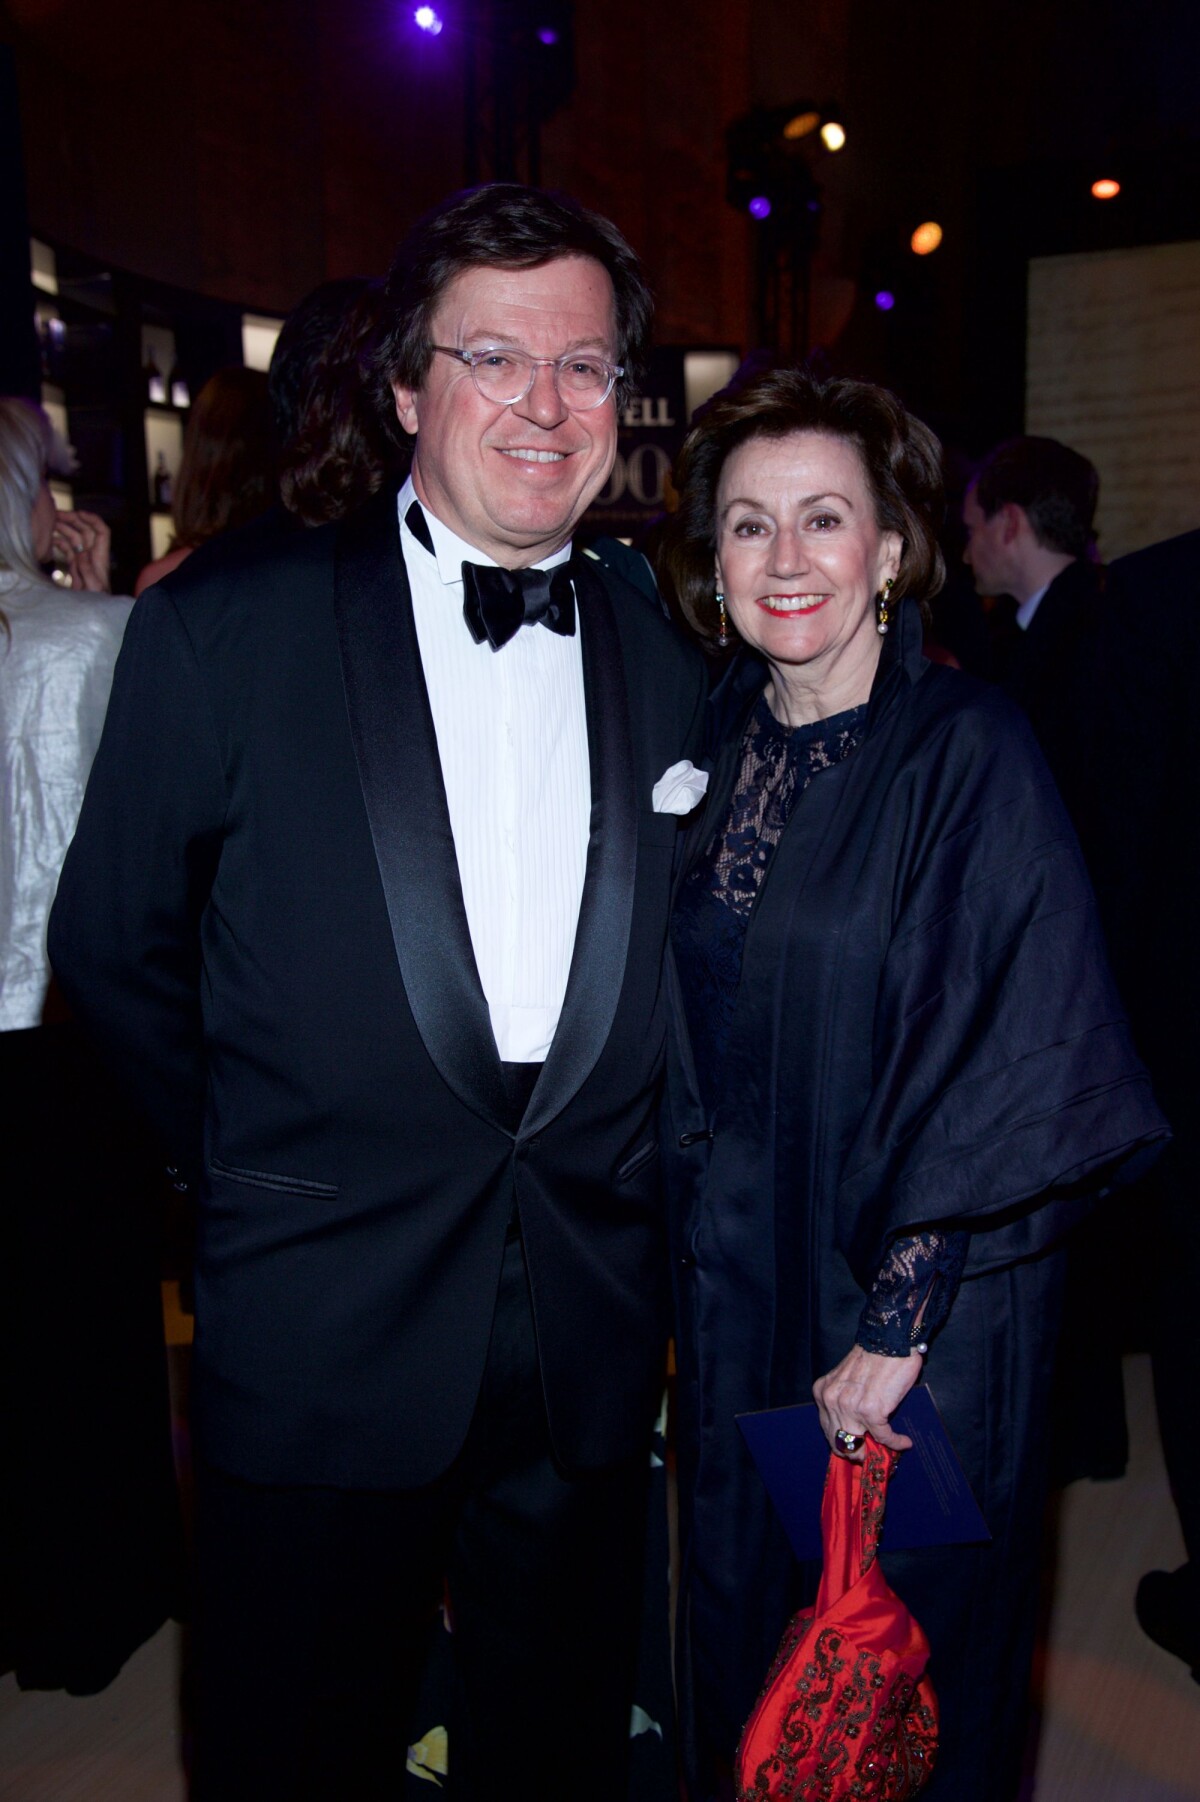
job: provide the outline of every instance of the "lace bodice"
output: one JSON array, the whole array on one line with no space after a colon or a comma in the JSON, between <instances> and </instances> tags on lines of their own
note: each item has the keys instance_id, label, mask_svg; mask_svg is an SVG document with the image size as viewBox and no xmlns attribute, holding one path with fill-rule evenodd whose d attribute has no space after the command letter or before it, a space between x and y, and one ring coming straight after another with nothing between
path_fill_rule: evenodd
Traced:
<instances>
[{"instance_id":1,"label":"lace bodice","mask_svg":"<svg viewBox=\"0 0 1200 1802\"><path fill-rule=\"evenodd\" d=\"M745 936L753 909L783 832L800 797L821 772L851 756L861 740L867 713L866 705L792 729L777 721L761 695L748 722L728 813L683 884L672 922L673 943L680 972L697 1078L709 1118L715 1112L739 984ZM966 1258L967 1233L930 1231L894 1241L878 1274L860 1318L857 1342L872 1352L901 1356L936 1332L948 1314Z\"/></svg>"}]
</instances>

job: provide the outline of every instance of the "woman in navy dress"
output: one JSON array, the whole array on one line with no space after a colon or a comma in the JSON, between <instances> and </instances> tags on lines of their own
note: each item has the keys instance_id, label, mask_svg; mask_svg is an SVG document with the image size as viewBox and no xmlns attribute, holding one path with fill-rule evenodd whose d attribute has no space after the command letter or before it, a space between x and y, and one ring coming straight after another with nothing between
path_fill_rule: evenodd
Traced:
<instances>
[{"instance_id":1,"label":"woman in navy dress","mask_svg":"<svg viewBox=\"0 0 1200 1802\"><path fill-rule=\"evenodd\" d=\"M991 1530L991 1543L885 1555L886 1573L929 1634L943 1729L933 1802L999 1802L1016 1794L1033 1635L1046 1442L1045 1402L1056 1337L1063 1236L1096 1193L1147 1162L1165 1131L1108 975L1089 885L1059 797L1026 723L1000 693L922 656L922 606L939 587L940 450L932 434L880 388L780 369L716 398L686 442L665 552L666 581L700 632L737 647L713 692L710 790L691 828L672 931L675 1016L667 1137L677 1295L683 1548L679 1675L685 1754L693 1802L730 1794L730 1759L789 1615L811 1592L814 1574L797 1568L734 1421L740 1412L815 1400L832 1450L857 1457L862 1434L903 1449L889 1416L925 1375Z\"/></svg>"}]
</instances>

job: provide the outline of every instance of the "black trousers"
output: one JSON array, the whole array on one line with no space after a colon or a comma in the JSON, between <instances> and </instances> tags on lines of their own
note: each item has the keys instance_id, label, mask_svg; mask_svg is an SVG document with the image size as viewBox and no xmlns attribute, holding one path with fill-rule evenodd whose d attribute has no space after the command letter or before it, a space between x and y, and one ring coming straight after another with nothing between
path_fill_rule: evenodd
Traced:
<instances>
[{"instance_id":1,"label":"black trousers","mask_svg":"<svg viewBox=\"0 0 1200 1802\"><path fill-rule=\"evenodd\" d=\"M203 1466L198 1475L193 1802L392 1802L402 1792L413 1705L431 1622L447 1586L463 1708L451 1727L448 1797L613 1802L624 1793L640 1590L650 1422L645 1455L607 1471L569 1479L556 1468L549 1443L523 1253L514 1236L506 1254L481 1395L464 1450L445 1477L417 1492L256 1487Z\"/></svg>"},{"instance_id":2,"label":"black trousers","mask_svg":"<svg viewBox=\"0 0 1200 1802\"><path fill-rule=\"evenodd\" d=\"M161 1211L157 1152L79 1026L66 1022L0 1033L0 1442L0 1632L21 1686L92 1694L108 1684L131 1653L183 1604L183 1542L173 1460L160 1285Z\"/></svg>"}]
</instances>

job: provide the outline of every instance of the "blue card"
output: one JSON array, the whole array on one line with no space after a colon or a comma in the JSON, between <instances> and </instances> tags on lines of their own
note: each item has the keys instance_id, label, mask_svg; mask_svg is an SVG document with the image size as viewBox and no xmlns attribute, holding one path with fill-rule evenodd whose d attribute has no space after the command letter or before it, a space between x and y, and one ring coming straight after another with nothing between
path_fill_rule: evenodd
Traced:
<instances>
[{"instance_id":1,"label":"blue card","mask_svg":"<svg viewBox=\"0 0 1200 1802\"><path fill-rule=\"evenodd\" d=\"M929 1388L916 1386L891 1416L893 1427L913 1440L913 1448L903 1454L889 1485L882 1540L884 1550L988 1541L990 1533L946 1432ZM798 1559L808 1561L821 1559L820 1509L830 1450L814 1403L737 1415L741 1430Z\"/></svg>"}]
</instances>

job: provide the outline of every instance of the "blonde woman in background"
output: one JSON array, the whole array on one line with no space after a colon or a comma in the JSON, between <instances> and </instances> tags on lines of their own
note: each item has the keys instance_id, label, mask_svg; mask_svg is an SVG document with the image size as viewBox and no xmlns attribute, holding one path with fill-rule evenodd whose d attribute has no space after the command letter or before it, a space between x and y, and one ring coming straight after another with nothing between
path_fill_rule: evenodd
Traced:
<instances>
[{"instance_id":1,"label":"blonde woman in background","mask_svg":"<svg viewBox=\"0 0 1200 1802\"><path fill-rule=\"evenodd\" d=\"M0 1048L0 1090L6 1102L0 1144L0 1458L7 1476L0 1492L0 1616L7 1655L21 1685L91 1693L108 1683L128 1656L176 1604L179 1546L163 1353L151 1151L82 1033L56 1001L46 950L47 919L104 720L112 673L133 601L108 595L109 534L102 520L86 512L57 512L46 479L55 441L47 416L25 400L0 398ZM65 566L73 587L58 587L42 570L53 555Z\"/></svg>"}]
</instances>

